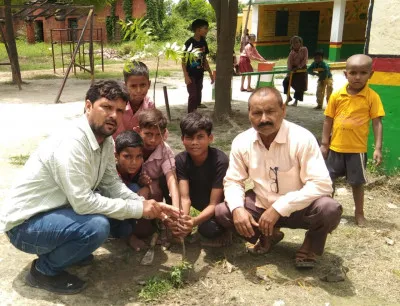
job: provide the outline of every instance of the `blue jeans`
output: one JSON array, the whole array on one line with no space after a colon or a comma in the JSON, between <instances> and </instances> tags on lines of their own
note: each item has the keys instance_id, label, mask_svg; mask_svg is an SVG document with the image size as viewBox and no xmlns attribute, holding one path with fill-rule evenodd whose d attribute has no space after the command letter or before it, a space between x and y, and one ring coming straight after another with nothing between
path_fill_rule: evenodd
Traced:
<instances>
[{"instance_id":1,"label":"blue jeans","mask_svg":"<svg viewBox=\"0 0 400 306\"><path fill-rule=\"evenodd\" d=\"M36 265L36 269L43 274L48 275L57 275L66 268L86 258L94 251L108 238L110 231L110 224L106 216L100 215L79 215L71 208L61 208L36 215L27 220L23 223L11 229L7 233L11 243L18 249L24 252L38 255L38 259Z\"/></svg>"}]
</instances>

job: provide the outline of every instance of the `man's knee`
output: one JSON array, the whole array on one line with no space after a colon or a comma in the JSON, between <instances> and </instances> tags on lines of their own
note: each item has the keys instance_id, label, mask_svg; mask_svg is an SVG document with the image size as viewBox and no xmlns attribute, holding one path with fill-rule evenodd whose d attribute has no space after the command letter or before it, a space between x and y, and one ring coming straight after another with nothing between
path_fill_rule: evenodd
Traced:
<instances>
[{"instance_id":1,"label":"man's knee","mask_svg":"<svg viewBox=\"0 0 400 306\"><path fill-rule=\"evenodd\" d=\"M318 200L318 205L321 216L324 220L324 223L329 224L331 224L332 230L337 227L340 221L341 216L343 211L342 207L337 201L330 197L323 197L319 199Z\"/></svg>"},{"instance_id":2,"label":"man's knee","mask_svg":"<svg viewBox=\"0 0 400 306\"><path fill-rule=\"evenodd\" d=\"M233 226L232 215L225 201L221 203L216 205L215 210L215 218L217 222L225 228L229 228Z\"/></svg>"},{"instance_id":3,"label":"man's knee","mask_svg":"<svg viewBox=\"0 0 400 306\"><path fill-rule=\"evenodd\" d=\"M209 239L213 239L219 237L225 230L221 225L217 223L217 221L213 218L204 222L198 226L198 232L204 237Z\"/></svg>"},{"instance_id":4,"label":"man's knee","mask_svg":"<svg viewBox=\"0 0 400 306\"><path fill-rule=\"evenodd\" d=\"M94 241L98 241L100 243L104 242L109 236L110 232L110 225L109 221L106 216L100 215L91 215L90 217L85 223L82 234L86 237L92 242Z\"/></svg>"}]
</instances>

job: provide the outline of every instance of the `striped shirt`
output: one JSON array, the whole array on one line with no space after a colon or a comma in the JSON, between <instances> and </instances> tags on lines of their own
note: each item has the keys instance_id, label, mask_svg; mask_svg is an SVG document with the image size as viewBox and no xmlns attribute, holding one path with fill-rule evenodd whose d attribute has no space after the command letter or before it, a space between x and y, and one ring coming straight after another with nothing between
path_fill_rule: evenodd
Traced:
<instances>
[{"instance_id":1,"label":"striped shirt","mask_svg":"<svg viewBox=\"0 0 400 306\"><path fill-rule=\"evenodd\" d=\"M128 189L117 174L114 156L114 145L112 137L107 137L101 145L99 145L85 115L73 123L75 124L63 132L48 138L41 145L30 157L22 170L21 176L10 192L9 197L4 201L0 211L0 232L5 232L22 223L31 217L40 213L65 206L71 206L77 214L100 214L116 219L141 218L143 211L143 199Z\"/></svg>"}]
</instances>

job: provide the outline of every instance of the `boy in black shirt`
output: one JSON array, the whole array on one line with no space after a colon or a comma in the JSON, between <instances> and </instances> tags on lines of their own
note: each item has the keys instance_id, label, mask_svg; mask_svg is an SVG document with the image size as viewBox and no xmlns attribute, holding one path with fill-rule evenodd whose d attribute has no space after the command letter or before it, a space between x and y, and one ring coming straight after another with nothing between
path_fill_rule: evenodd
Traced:
<instances>
[{"instance_id":1,"label":"boy in black shirt","mask_svg":"<svg viewBox=\"0 0 400 306\"><path fill-rule=\"evenodd\" d=\"M214 78L208 63L206 56L209 52L208 46L205 38L208 32L208 24L207 20L197 19L192 24L192 30L194 33L193 37L189 38L185 43L185 51L191 51L198 48L200 51L197 58L193 61L182 62L182 68L189 95L188 102L188 113L195 111L198 107L203 108L206 106L201 105L203 83L204 71L208 71L211 79L211 84L214 84Z\"/></svg>"},{"instance_id":2,"label":"boy in black shirt","mask_svg":"<svg viewBox=\"0 0 400 306\"><path fill-rule=\"evenodd\" d=\"M198 226L198 232L204 237L212 240L207 246L220 246L228 244L231 239L231 234L225 232L222 226L217 223L214 217L215 205L224 200L223 187L223 182L228 166L229 160L225 153L217 149L208 146L213 140L211 119L197 112L186 114L186 116L181 120L180 126L182 134L182 141L185 147L186 151L179 153L175 158L177 175L179 183L179 188L184 214L178 227L178 236L183 237L189 235L192 231L193 227ZM201 212L197 217L190 217L190 207L192 206Z\"/></svg>"}]
</instances>

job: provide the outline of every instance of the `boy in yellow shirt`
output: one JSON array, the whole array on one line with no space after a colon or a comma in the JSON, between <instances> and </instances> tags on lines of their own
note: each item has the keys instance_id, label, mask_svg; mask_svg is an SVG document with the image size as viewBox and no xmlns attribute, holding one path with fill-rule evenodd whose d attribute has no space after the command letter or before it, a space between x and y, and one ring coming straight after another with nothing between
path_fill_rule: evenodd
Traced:
<instances>
[{"instance_id":1,"label":"boy in yellow shirt","mask_svg":"<svg viewBox=\"0 0 400 306\"><path fill-rule=\"evenodd\" d=\"M325 111L325 117L321 145L320 149L324 157L333 182L340 176L346 176L347 182L351 185L355 204L355 223L360 226L365 226L366 221L363 210L364 202L364 195L365 173L367 158L367 144L370 120L372 120L373 129L375 141L375 149L372 157L378 166L382 160L382 124L381 119L385 114L382 103L378 94L370 88L367 83L373 73L372 68L372 59L368 56L362 54L358 54L350 57L347 61L345 75L348 81L347 85L332 95Z\"/></svg>"}]
</instances>

